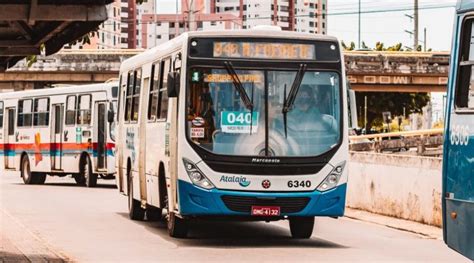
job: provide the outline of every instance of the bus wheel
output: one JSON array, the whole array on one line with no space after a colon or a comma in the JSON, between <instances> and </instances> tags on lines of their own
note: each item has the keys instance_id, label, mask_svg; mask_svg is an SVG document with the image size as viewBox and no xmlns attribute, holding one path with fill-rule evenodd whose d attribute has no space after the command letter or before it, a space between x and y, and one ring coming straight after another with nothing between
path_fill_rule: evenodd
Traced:
<instances>
[{"instance_id":1,"label":"bus wheel","mask_svg":"<svg viewBox=\"0 0 474 263\"><path fill-rule=\"evenodd\" d=\"M47 177L46 173L32 173L32 176L34 180L35 185L36 184L44 184L46 180L46 175Z\"/></svg>"},{"instance_id":2,"label":"bus wheel","mask_svg":"<svg viewBox=\"0 0 474 263\"><path fill-rule=\"evenodd\" d=\"M81 166L80 174L81 172L81 177L84 178L85 185L88 187L95 187L97 184L97 175L95 174L93 174L91 162L89 157L86 156L85 158L84 156Z\"/></svg>"},{"instance_id":3,"label":"bus wheel","mask_svg":"<svg viewBox=\"0 0 474 263\"><path fill-rule=\"evenodd\" d=\"M128 176L129 179L128 186L129 187L128 192L128 199L129 217L130 219L135 220L141 221L144 220L145 214L145 209L142 208L140 203L139 201L134 199L133 196L133 181L131 175Z\"/></svg>"},{"instance_id":4,"label":"bus wheel","mask_svg":"<svg viewBox=\"0 0 474 263\"><path fill-rule=\"evenodd\" d=\"M313 232L314 225L315 219L314 217L293 217L289 219L290 231L293 238L304 239L306 239L310 238Z\"/></svg>"},{"instance_id":5,"label":"bus wheel","mask_svg":"<svg viewBox=\"0 0 474 263\"><path fill-rule=\"evenodd\" d=\"M178 238L186 238L188 230L188 226L186 220L178 217L174 212L169 212L168 215L168 220L167 224L168 232L171 237Z\"/></svg>"},{"instance_id":6,"label":"bus wheel","mask_svg":"<svg viewBox=\"0 0 474 263\"><path fill-rule=\"evenodd\" d=\"M23 180L24 184L34 184L35 182L30 168L30 164L27 156L26 155L22 157L21 162L21 176Z\"/></svg>"},{"instance_id":7,"label":"bus wheel","mask_svg":"<svg viewBox=\"0 0 474 263\"><path fill-rule=\"evenodd\" d=\"M73 174L73 177L77 185L81 185L81 186L85 185L85 178L81 175L83 174L79 173L77 174Z\"/></svg>"},{"instance_id":8,"label":"bus wheel","mask_svg":"<svg viewBox=\"0 0 474 263\"><path fill-rule=\"evenodd\" d=\"M148 221L161 221L163 218L162 214L162 210L163 209L152 206L147 206L146 211L146 216Z\"/></svg>"}]
</instances>

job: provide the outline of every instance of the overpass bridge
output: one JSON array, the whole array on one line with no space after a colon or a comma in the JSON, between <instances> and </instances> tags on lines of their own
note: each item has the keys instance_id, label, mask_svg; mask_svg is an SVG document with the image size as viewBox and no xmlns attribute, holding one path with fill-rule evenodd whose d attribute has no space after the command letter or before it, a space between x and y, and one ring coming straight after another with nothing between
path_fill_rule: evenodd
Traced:
<instances>
[{"instance_id":1,"label":"overpass bridge","mask_svg":"<svg viewBox=\"0 0 474 263\"><path fill-rule=\"evenodd\" d=\"M446 90L449 68L449 53L371 52L356 52L345 52L345 61L348 77L355 91L366 92L442 92ZM0 74L0 90L18 90L38 88L57 83L77 84L101 82L117 77L120 65L123 60L138 53L143 50L64 50L56 54L46 57L39 57L37 62L28 68L24 61L19 62L16 66Z\"/></svg>"}]
</instances>

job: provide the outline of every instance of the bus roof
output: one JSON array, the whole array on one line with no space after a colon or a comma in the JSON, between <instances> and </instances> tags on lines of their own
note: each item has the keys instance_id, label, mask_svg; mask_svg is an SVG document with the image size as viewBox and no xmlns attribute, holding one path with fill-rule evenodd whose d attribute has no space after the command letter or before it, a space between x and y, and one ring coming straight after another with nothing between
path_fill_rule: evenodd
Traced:
<instances>
[{"instance_id":1,"label":"bus roof","mask_svg":"<svg viewBox=\"0 0 474 263\"><path fill-rule=\"evenodd\" d=\"M114 86L118 86L118 82L109 82L107 83L94 84L84 85L77 85L65 87L61 87L31 90L19 91L0 93L0 100L7 99L11 99L25 97L29 97L40 96L44 97L59 94L65 94L84 93L98 91L105 91L109 88Z\"/></svg>"},{"instance_id":2,"label":"bus roof","mask_svg":"<svg viewBox=\"0 0 474 263\"><path fill-rule=\"evenodd\" d=\"M457 6L456 8L458 13L463 13L469 11L474 10L474 0L458 0Z\"/></svg>"},{"instance_id":3,"label":"bus roof","mask_svg":"<svg viewBox=\"0 0 474 263\"><path fill-rule=\"evenodd\" d=\"M283 31L264 29L248 29L244 30L224 30L202 31L198 31L186 32L175 38L153 48L147 50L124 61L121 66L121 71L133 69L137 64L144 64L150 62L154 62L155 58L173 51L184 44L190 37L260 37L269 38L288 39L311 40L334 41L338 41L336 37L318 34L314 34L288 31Z\"/></svg>"}]
</instances>

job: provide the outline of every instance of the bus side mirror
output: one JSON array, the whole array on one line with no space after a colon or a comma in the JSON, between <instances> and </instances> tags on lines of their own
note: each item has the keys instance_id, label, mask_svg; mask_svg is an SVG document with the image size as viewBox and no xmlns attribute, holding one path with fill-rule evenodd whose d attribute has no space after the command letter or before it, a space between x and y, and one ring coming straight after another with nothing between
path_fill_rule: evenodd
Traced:
<instances>
[{"instance_id":1,"label":"bus side mirror","mask_svg":"<svg viewBox=\"0 0 474 263\"><path fill-rule=\"evenodd\" d=\"M113 123L114 121L114 115L115 115L113 111L111 110L109 110L108 113L107 118L109 123Z\"/></svg>"},{"instance_id":2,"label":"bus side mirror","mask_svg":"<svg viewBox=\"0 0 474 263\"><path fill-rule=\"evenodd\" d=\"M171 72L168 74L168 78L167 89L168 97L172 98L177 97L178 97L180 84L180 74L177 72Z\"/></svg>"}]
</instances>

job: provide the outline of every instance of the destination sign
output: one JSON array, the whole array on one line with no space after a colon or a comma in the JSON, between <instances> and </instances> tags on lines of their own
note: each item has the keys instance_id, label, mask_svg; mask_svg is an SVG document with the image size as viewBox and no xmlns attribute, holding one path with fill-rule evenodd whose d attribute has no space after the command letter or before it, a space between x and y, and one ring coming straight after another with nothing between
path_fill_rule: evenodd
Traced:
<instances>
[{"instance_id":1,"label":"destination sign","mask_svg":"<svg viewBox=\"0 0 474 263\"><path fill-rule=\"evenodd\" d=\"M204 82L208 83L212 82L219 83L232 83L233 81L232 76L228 74L205 74L204 77ZM262 79L263 77L262 75L254 74L238 74L237 76L242 83L262 83Z\"/></svg>"},{"instance_id":2,"label":"destination sign","mask_svg":"<svg viewBox=\"0 0 474 263\"><path fill-rule=\"evenodd\" d=\"M311 44L285 43L275 43L253 42L221 42L214 42L213 47L213 56L217 58L247 58L270 59L283 59L306 60L316 60L315 46Z\"/></svg>"}]
</instances>

